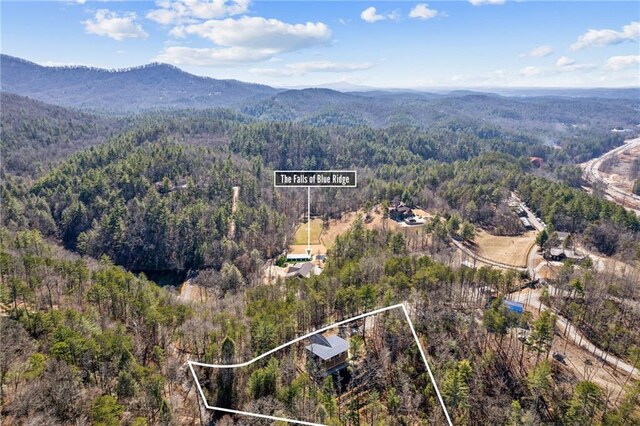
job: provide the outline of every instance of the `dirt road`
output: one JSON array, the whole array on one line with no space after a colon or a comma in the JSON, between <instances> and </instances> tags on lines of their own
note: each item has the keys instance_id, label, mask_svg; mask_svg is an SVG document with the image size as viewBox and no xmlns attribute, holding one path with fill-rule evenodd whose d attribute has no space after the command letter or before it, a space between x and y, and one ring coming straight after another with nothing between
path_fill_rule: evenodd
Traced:
<instances>
[{"instance_id":1,"label":"dirt road","mask_svg":"<svg viewBox=\"0 0 640 426\"><path fill-rule=\"evenodd\" d=\"M604 160L620 153L640 146L640 138L636 138L628 141L623 145L605 153L601 156L591 160L581 165L584 171L584 178L591 183L598 181L602 181L606 185L605 190L606 197L611 200L640 215L640 196L634 194L616 186L600 172L600 168Z\"/></svg>"},{"instance_id":2,"label":"dirt road","mask_svg":"<svg viewBox=\"0 0 640 426\"><path fill-rule=\"evenodd\" d=\"M235 232L236 226L235 220L232 215L237 211L237 207L238 203L240 187L235 185L232 189L232 214L229 227L228 238L232 240L235 236Z\"/></svg>"}]
</instances>

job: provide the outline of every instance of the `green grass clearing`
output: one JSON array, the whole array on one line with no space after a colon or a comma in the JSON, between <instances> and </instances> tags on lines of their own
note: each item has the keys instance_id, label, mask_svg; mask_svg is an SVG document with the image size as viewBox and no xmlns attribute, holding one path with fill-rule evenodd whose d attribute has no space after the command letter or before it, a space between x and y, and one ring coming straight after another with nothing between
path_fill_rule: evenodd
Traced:
<instances>
[{"instance_id":1,"label":"green grass clearing","mask_svg":"<svg viewBox=\"0 0 640 426\"><path fill-rule=\"evenodd\" d=\"M322 225L323 225L322 219L311 219L311 244L320 244L320 238L323 229ZM293 244L298 245L307 244L307 223L303 223L298 226L295 233Z\"/></svg>"}]
</instances>

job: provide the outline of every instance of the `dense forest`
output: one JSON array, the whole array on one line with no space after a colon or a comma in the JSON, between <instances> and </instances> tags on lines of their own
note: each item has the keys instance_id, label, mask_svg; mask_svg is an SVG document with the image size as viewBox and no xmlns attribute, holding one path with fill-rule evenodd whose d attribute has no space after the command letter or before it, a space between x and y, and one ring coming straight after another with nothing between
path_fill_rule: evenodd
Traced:
<instances>
[{"instance_id":1,"label":"dense forest","mask_svg":"<svg viewBox=\"0 0 640 426\"><path fill-rule=\"evenodd\" d=\"M2 107L2 117L0 124L2 135L0 150L3 159L2 166L3 170L24 175L33 175L44 172L51 163L67 157L78 150L100 143L112 133L116 133L126 124L113 118L88 114L47 104L13 94L2 92L0 96L0 103Z\"/></svg>"},{"instance_id":2,"label":"dense forest","mask_svg":"<svg viewBox=\"0 0 640 426\"><path fill-rule=\"evenodd\" d=\"M57 424L84 417L98 424L171 424L186 415L194 421L208 416L188 406L195 403L195 390L183 363L186 356L205 361L246 359L316 326L355 315L376 304L412 300L417 331L424 337L445 401L456 424L476 423L474 419L488 419L499 424L588 424L592 419L610 424L633 424L640 419L636 410L640 393L636 383L621 399L617 409L605 408L607 397L594 383L567 377L567 371L545 360L554 337L546 316L516 318L496 302L482 310L482 299L469 289L491 286L504 294L520 280L515 276L488 269L453 269L428 258L407 257L404 246L394 235L362 230L362 222L341 238L332 255L337 258L319 278L282 282L269 289L259 286L248 289L221 286L215 275L203 274L198 284L211 289L203 302L192 307L179 302L175 294L104 260L90 261L46 243L36 231L2 234L2 259L3 299L9 316L3 318L3 333L12 340L11 351L3 351L1 377L7 388L3 401L4 418L10 422L27 416L42 423ZM339 404L334 386L299 375L292 381L274 371L286 371L292 353L236 373L227 394L220 396L219 380L209 371L199 372L213 402L224 396L248 410L259 408L267 413L291 410L299 418L315 420L318 412L329 425L333 419L355 424L370 418L392 424L443 422L442 414L424 371L416 368L417 352L401 319L391 314L376 325L381 338L376 350L367 349L360 364L368 379L369 399L356 400L345 407ZM522 345L507 330L515 323L532 328L531 336ZM484 327L473 326L481 313L484 318ZM480 309L459 310L472 303ZM226 271L222 273L230 280L234 273ZM358 344L375 345L375 340Z\"/></svg>"},{"instance_id":3,"label":"dense forest","mask_svg":"<svg viewBox=\"0 0 640 426\"><path fill-rule=\"evenodd\" d=\"M2 227L0 231L0 339L7 344L0 353L0 411L7 424L171 425L176 424L267 424L204 409L186 360L225 364L248 360L312 330L384 306L405 302L454 424L640 425L640 383L634 379L618 379L615 391L559 362L554 353L565 337L555 326L558 316L567 317L586 337L626 363L637 365L639 356L637 263L640 259L640 217L588 191L577 164L623 144L623 136L609 129L634 121L633 101L625 98L505 97L486 94L346 94L325 90L278 92L256 85L226 108L205 108L204 101L156 111L82 112L12 94L2 93ZM336 331L350 339L353 368L345 385L298 361L305 349L300 343L231 374L204 368L195 371L210 404L334 425L382 424L397 425L444 424L445 418L414 339L401 312L389 312ZM507 201L516 194L548 227L548 235L571 231L573 241L607 259L629 265L629 272L616 274L589 261L567 262L541 297L548 309L516 315L502 302L513 293L532 284L528 271L462 266L453 262L457 242L474 239L477 229L495 235L519 235L526 231ZM325 222L361 210L348 231L336 237L320 276L265 281L265 269L287 250L306 207L306 190L273 188L274 169L358 169L358 188L314 191L310 210ZM366 223L372 209L385 211L396 200L432 213L418 244L388 225L371 230ZM58 69L53 76L63 82L81 70L85 78L125 78L132 86L140 76L188 78L178 70L157 65L114 76L92 69ZM40 98L54 94L46 77L36 88ZM17 62L16 67L45 77L48 71ZM193 292L178 288L185 280ZM75 106L72 92L64 101ZM193 84L215 84L205 79Z\"/></svg>"},{"instance_id":4,"label":"dense forest","mask_svg":"<svg viewBox=\"0 0 640 426\"><path fill-rule=\"evenodd\" d=\"M63 242L80 253L96 256L107 254L118 263L135 270L187 270L213 266L220 268L224 259L251 255L252 251L258 251L258 258L268 258L282 251L287 221L270 186L266 185L259 167L253 169L234 165L231 160L218 158L209 149L185 147L159 141L149 145L147 134L133 134L78 155L44 178L35 182L31 192L46 200ZM231 197L233 185L243 188L234 217L237 232L230 237ZM259 232L268 232L272 239L260 239Z\"/></svg>"}]
</instances>

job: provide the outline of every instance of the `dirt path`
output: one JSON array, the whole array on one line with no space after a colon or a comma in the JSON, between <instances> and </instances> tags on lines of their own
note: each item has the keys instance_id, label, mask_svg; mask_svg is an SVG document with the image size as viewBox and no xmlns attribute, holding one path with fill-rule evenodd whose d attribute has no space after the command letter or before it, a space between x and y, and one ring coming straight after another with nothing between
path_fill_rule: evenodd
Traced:
<instances>
[{"instance_id":1,"label":"dirt path","mask_svg":"<svg viewBox=\"0 0 640 426\"><path fill-rule=\"evenodd\" d=\"M620 370L616 370L613 366L598 359L583 349L572 343L567 339L560 335L555 339L550 351L551 353L556 352L564 354L565 358L565 363L563 367L570 371L580 380L587 380L595 382L605 390L605 394L609 395L609 401L612 406L618 396L624 393L624 383L628 375Z\"/></svg>"},{"instance_id":2,"label":"dirt path","mask_svg":"<svg viewBox=\"0 0 640 426\"><path fill-rule=\"evenodd\" d=\"M234 215L237 210L237 206L238 204L240 187L235 185L232 189L232 214L230 222L229 231L228 235L229 239L233 239L235 236L236 223L233 215Z\"/></svg>"},{"instance_id":3,"label":"dirt path","mask_svg":"<svg viewBox=\"0 0 640 426\"><path fill-rule=\"evenodd\" d=\"M206 289L196 285L192 284L190 279L185 281L180 288L180 292L178 296L178 300L182 302L200 302L206 299Z\"/></svg>"}]
</instances>

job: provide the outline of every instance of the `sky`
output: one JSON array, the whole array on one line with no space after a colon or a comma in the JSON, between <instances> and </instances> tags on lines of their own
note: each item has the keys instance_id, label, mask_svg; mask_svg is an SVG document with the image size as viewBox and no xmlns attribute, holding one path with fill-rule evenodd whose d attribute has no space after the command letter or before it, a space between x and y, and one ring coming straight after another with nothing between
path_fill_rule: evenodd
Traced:
<instances>
[{"instance_id":1,"label":"sky","mask_svg":"<svg viewBox=\"0 0 640 426\"><path fill-rule=\"evenodd\" d=\"M155 62L169 63L196 75L261 83L279 87L305 87L335 84L385 88L577 87L640 87L640 3L633 1L521 1L503 0L413 1L309 1L191 0L126 1L1 1L0 5L1 23L0 52L45 65L85 65L106 68L125 68Z\"/></svg>"}]
</instances>

